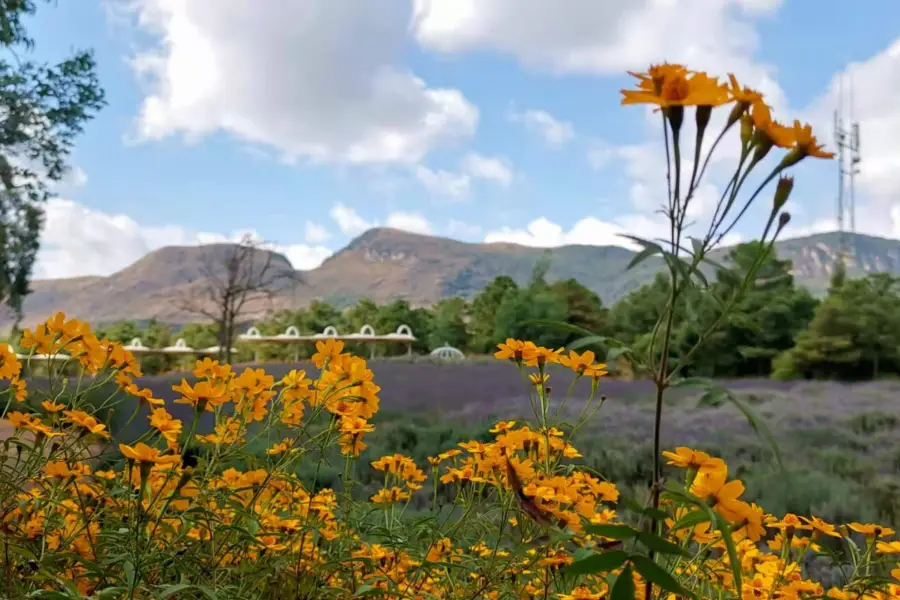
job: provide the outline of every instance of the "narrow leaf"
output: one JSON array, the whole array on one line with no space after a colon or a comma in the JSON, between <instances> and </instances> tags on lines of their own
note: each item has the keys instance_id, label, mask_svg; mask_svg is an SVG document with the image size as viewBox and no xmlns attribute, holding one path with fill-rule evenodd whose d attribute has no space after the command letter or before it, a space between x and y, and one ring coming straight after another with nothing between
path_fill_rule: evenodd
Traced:
<instances>
[{"instance_id":1,"label":"narrow leaf","mask_svg":"<svg viewBox=\"0 0 900 600\"><path fill-rule=\"evenodd\" d=\"M692 598L696 598L695 594L687 590L668 572L653 561L646 557L641 555L633 555L631 559L635 569L640 574L647 580L665 590L671 593Z\"/></svg>"},{"instance_id":2,"label":"narrow leaf","mask_svg":"<svg viewBox=\"0 0 900 600\"><path fill-rule=\"evenodd\" d=\"M706 511L700 509L689 513L674 523L670 530L671 531L676 531L687 528L691 528L704 523L710 522L710 518Z\"/></svg>"},{"instance_id":3,"label":"narrow leaf","mask_svg":"<svg viewBox=\"0 0 900 600\"><path fill-rule=\"evenodd\" d=\"M595 553L583 559L574 562L563 569L565 573L571 575L581 575L608 572L620 567L628 558L628 553L623 550L617 550L603 553Z\"/></svg>"},{"instance_id":4,"label":"narrow leaf","mask_svg":"<svg viewBox=\"0 0 900 600\"><path fill-rule=\"evenodd\" d=\"M620 540L630 539L638 536L640 532L626 525L612 524L592 524L585 527L587 533L600 536L611 539Z\"/></svg>"},{"instance_id":5,"label":"narrow leaf","mask_svg":"<svg viewBox=\"0 0 900 600\"><path fill-rule=\"evenodd\" d=\"M638 537L638 541L650 550L663 554L670 554L688 556L687 552L679 546L654 534L647 532L641 532Z\"/></svg>"},{"instance_id":6,"label":"narrow leaf","mask_svg":"<svg viewBox=\"0 0 900 600\"><path fill-rule=\"evenodd\" d=\"M714 513L716 527L722 534L722 538L726 546L735 587L739 595L743 589L742 582L741 563L737 556L730 526L718 513Z\"/></svg>"},{"instance_id":7,"label":"narrow leaf","mask_svg":"<svg viewBox=\"0 0 900 600\"><path fill-rule=\"evenodd\" d=\"M634 256L625 269L630 270L653 255L660 254L664 256L666 253L660 245L655 243L635 236L622 234L622 236L631 240L642 246L644 248Z\"/></svg>"},{"instance_id":8,"label":"narrow leaf","mask_svg":"<svg viewBox=\"0 0 900 600\"><path fill-rule=\"evenodd\" d=\"M636 593L631 565L629 564L623 570L612 587L610 594L610 600L634 600Z\"/></svg>"}]
</instances>

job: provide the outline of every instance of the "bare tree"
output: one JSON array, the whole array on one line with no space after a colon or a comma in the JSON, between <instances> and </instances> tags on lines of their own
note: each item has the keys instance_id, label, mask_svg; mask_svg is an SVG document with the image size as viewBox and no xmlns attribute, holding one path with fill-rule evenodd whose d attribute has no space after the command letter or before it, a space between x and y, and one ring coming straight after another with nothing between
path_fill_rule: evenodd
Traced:
<instances>
[{"instance_id":1,"label":"bare tree","mask_svg":"<svg viewBox=\"0 0 900 600\"><path fill-rule=\"evenodd\" d=\"M301 280L297 271L277 258L278 256L262 242L247 234L237 244L209 246L204 256L198 279L186 287L185 291L178 300L181 309L192 314L211 320L216 326L220 360L229 362L239 320L248 314L271 309L273 298L293 287Z\"/></svg>"}]
</instances>

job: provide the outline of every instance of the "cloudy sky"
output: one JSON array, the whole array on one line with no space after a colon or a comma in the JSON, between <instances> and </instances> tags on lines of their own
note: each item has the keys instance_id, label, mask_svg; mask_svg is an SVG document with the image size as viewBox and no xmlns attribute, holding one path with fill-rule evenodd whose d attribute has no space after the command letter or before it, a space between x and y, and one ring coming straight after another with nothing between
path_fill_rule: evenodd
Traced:
<instances>
[{"instance_id":1,"label":"cloudy sky","mask_svg":"<svg viewBox=\"0 0 900 600\"><path fill-rule=\"evenodd\" d=\"M765 91L780 120L808 119L828 144L840 80L854 83L854 115L861 122L863 159L858 184L857 230L900 238L900 3L890 0L622 0L81 0L42 7L32 24L38 59L59 60L73 47L94 47L109 104L81 137L72 160L74 168L50 204L37 277L111 274L158 246L229 239L249 231L278 245L298 268L312 268L367 228L381 225L475 241L510 241L539 246L566 244L624 244L619 234L653 235L662 230L657 210L665 193L659 117L640 107L620 107L618 90L631 84L625 71L668 59L723 75L729 72ZM793 235L835 228L836 163L799 164L791 207ZM734 145L725 145L693 210L698 224L708 215L734 156ZM745 219L737 234L747 240L761 229L765 205Z\"/></svg>"}]
</instances>

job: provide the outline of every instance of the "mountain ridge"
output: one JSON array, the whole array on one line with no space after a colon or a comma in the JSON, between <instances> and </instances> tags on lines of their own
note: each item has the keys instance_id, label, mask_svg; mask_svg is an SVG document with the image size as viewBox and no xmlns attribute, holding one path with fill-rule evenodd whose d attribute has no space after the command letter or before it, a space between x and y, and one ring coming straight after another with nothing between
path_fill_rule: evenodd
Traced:
<instances>
[{"instance_id":1,"label":"mountain ridge","mask_svg":"<svg viewBox=\"0 0 900 600\"><path fill-rule=\"evenodd\" d=\"M647 260L628 271L627 266L636 253L620 246L570 245L549 249L506 243L470 243L443 237L418 234L387 228L373 228L359 235L313 270L295 271L285 256L273 252L271 257L273 268L291 270L302 282L281 292L264 310L302 307L319 298L343 307L367 296L380 303L403 297L414 305L428 305L449 296L471 297L498 275L508 275L521 284L527 282L536 263L549 259L548 280L575 278L594 291L608 304L652 279L663 263L657 258ZM179 325L200 318L187 312L174 300L203 286L204 266L223 260L232 244L214 244L202 246L170 246L157 249L109 276L89 276L32 281L33 293L25 299L23 324L30 325L59 310L97 324L126 320L158 320ZM796 281L816 294L823 294L839 254L839 233L831 232L778 241L775 248L780 258L792 260ZM881 271L900 275L900 241L859 234L846 234L851 262L848 272L852 276ZM714 251L719 259L727 252L727 247Z\"/></svg>"}]
</instances>

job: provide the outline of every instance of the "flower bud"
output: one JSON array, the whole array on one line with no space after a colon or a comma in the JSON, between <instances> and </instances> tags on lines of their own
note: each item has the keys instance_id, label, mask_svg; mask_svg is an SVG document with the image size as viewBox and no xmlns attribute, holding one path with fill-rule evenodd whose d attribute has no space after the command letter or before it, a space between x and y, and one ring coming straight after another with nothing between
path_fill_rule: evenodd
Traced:
<instances>
[{"instance_id":1,"label":"flower bud","mask_svg":"<svg viewBox=\"0 0 900 600\"><path fill-rule=\"evenodd\" d=\"M791 218L790 213L786 212L782 212L779 216L778 229L779 232L788 224Z\"/></svg>"},{"instance_id":2,"label":"flower bud","mask_svg":"<svg viewBox=\"0 0 900 600\"><path fill-rule=\"evenodd\" d=\"M708 125L712 111L712 106L704 105L699 105L696 109L695 119L698 135L702 135Z\"/></svg>"},{"instance_id":3,"label":"flower bud","mask_svg":"<svg viewBox=\"0 0 900 600\"><path fill-rule=\"evenodd\" d=\"M778 181L773 201L773 211L776 212L782 208L787 201L791 193L794 182L793 178L788 176L781 176Z\"/></svg>"},{"instance_id":4,"label":"flower bud","mask_svg":"<svg viewBox=\"0 0 900 600\"><path fill-rule=\"evenodd\" d=\"M747 146L750 142L753 134L753 122L751 117L748 113L744 113L741 117L741 141L743 146Z\"/></svg>"},{"instance_id":5,"label":"flower bud","mask_svg":"<svg viewBox=\"0 0 900 600\"><path fill-rule=\"evenodd\" d=\"M787 153L783 158L779 166L783 168L787 168L792 166L796 164L802 160L807 154L796 148L794 148Z\"/></svg>"},{"instance_id":6,"label":"flower bud","mask_svg":"<svg viewBox=\"0 0 900 600\"><path fill-rule=\"evenodd\" d=\"M679 105L673 105L664 109L666 116L670 123L673 135L677 135L682 125L684 116L684 107Z\"/></svg>"}]
</instances>

